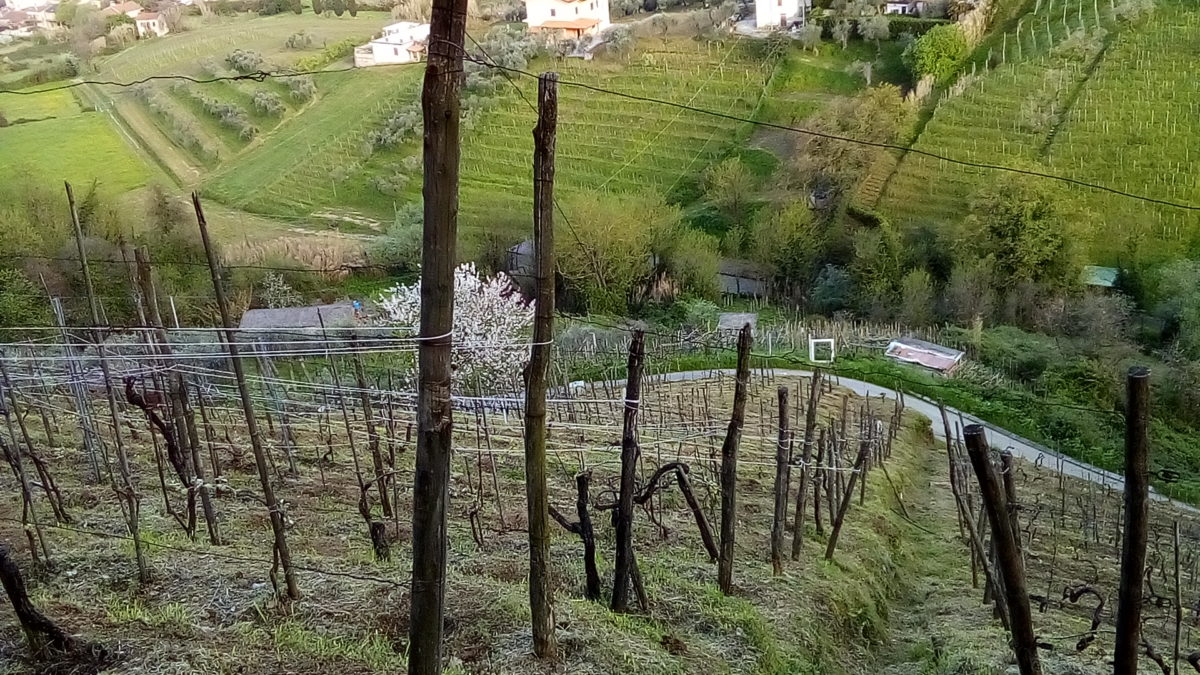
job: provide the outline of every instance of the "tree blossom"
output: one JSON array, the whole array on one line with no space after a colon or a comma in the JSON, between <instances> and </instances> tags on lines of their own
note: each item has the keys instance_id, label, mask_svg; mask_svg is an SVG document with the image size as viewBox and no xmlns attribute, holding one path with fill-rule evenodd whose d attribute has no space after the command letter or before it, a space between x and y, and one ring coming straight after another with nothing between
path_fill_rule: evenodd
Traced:
<instances>
[{"instance_id":1,"label":"tree blossom","mask_svg":"<svg viewBox=\"0 0 1200 675\"><path fill-rule=\"evenodd\" d=\"M490 278L479 275L473 263L466 263L455 269L452 367L455 390L474 389L482 386L492 391L510 384L518 386L518 378L529 357L528 336L533 323L534 311L532 302L526 302L508 277L502 273ZM420 317L420 282L412 285L397 285L384 292L377 300L382 323L416 335Z\"/></svg>"}]
</instances>

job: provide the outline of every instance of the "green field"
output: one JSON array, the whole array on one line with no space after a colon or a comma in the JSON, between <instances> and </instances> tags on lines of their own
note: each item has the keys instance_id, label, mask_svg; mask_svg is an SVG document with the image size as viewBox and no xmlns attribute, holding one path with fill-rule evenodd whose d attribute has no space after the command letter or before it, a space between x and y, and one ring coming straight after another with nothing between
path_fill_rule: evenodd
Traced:
<instances>
[{"instance_id":1,"label":"green field","mask_svg":"<svg viewBox=\"0 0 1200 675\"><path fill-rule=\"evenodd\" d=\"M941 101L914 148L968 161L1021 166L1161 198L1200 204L1200 187L1196 180L1199 157L1190 156L1200 147L1200 95L1188 73L1192 58L1165 57L1184 49L1195 52L1200 36L1200 12L1178 0L1163 0L1150 18L1131 26L1114 19L1108 4L1083 0L1038 3L1041 11L1028 14L996 44L1005 63L975 78L965 77L963 90ZM1077 188L1093 213L1091 255L1098 262L1116 263L1136 239L1144 251L1164 255L1181 253L1200 236L1200 217L1175 209L1162 208ZM878 207L903 225L956 223L965 214L971 194L995 174L909 153L889 180ZM1103 46L1098 55L1080 53L1063 44L1078 30L1094 31L1098 25L1108 31L1097 39Z\"/></svg>"},{"instance_id":2,"label":"green field","mask_svg":"<svg viewBox=\"0 0 1200 675\"><path fill-rule=\"evenodd\" d=\"M152 172L119 134L105 113L83 109L69 90L62 90L27 96L8 94L0 102L0 110L12 123L21 120L35 120L0 128L0 146L3 156L0 166L0 182L24 178L55 183L65 180L78 184L87 184L96 179L103 191L114 194L141 187L151 179Z\"/></svg>"},{"instance_id":3,"label":"green field","mask_svg":"<svg viewBox=\"0 0 1200 675\"><path fill-rule=\"evenodd\" d=\"M420 199L419 133L397 147L372 150L369 138L393 113L412 107L418 99L423 69L420 65L345 71L348 58L313 76L317 94L309 100L293 99L284 80L195 84L155 81L136 87L88 86L77 89L80 97L109 117L108 136L129 141L121 167L141 176L121 184L126 190L145 184L147 175L159 172L231 209L277 218L299 228L339 221L351 230L369 234L390 221L397 205ZM886 44L881 56L872 45L855 43L846 51L828 45L819 56L793 49L781 61L765 58L761 45L737 38L713 42L671 38L643 40L627 57L604 56L591 61L542 59L528 65L529 71L557 70L562 76L557 164L559 196L587 189L613 193L652 192L665 195L694 182L707 166L751 140L751 124L570 86L574 82L683 104L730 115L798 125L836 98L856 93L866 82L850 65L883 56L875 79L895 79L896 48ZM364 40L390 20L384 13L363 13L354 19L288 15L199 21L182 33L140 43L99 63L96 77L125 82L169 74L206 78L233 73L223 57L235 48L260 52L268 69L285 66L331 42L349 37ZM517 231L530 218L534 79L514 74L512 81L496 80L496 92L464 123L461 195L464 231ZM74 172L82 175L113 159L91 143L74 151L85 159ZM236 105L256 131L246 135L213 109L213 102ZM285 109L273 115L255 109L252 98L260 91L280 96ZM285 40L302 29L315 39L310 50L287 50ZM64 134L62 117L45 123L47 132L60 138L79 138L75 133ZM53 108L57 99L46 93L26 105ZM53 175L61 169L50 160L38 159L41 171ZM778 152L792 146L778 140L769 146Z\"/></svg>"}]
</instances>

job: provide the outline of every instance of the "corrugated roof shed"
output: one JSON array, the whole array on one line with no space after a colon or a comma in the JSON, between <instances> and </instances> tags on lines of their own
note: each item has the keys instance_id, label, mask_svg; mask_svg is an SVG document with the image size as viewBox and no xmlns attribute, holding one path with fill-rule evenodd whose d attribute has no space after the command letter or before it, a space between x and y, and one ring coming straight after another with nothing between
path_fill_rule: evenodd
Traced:
<instances>
[{"instance_id":1,"label":"corrugated roof shed","mask_svg":"<svg viewBox=\"0 0 1200 675\"><path fill-rule=\"evenodd\" d=\"M251 309L243 314L240 325L240 329L278 329L311 328L319 330L323 320L325 327L340 327L351 326L357 323L353 305L349 303L335 303L331 304L289 308L265 309Z\"/></svg>"},{"instance_id":2,"label":"corrugated roof shed","mask_svg":"<svg viewBox=\"0 0 1200 675\"><path fill-rule=\"evenodd\" d=\"M954 370L965 356L964 352L925 341L913 338L898 338L891 341L885 351L886 356L908 363L913 363L939 372L948 373Z\"/></svg>"},{"instance_id":3,"label":"corrugated roof shed","mask_svg":"<svg viewBox=\"0 0 1200 675\"><path fill-rule=\"evenodd\" d=\"M1115 286L1119 273L1119 269L1111 267L1091 266L1084 266L1082 273L1082 280L1085 285L1110 288Z\"/></svg>"}]
</instances>

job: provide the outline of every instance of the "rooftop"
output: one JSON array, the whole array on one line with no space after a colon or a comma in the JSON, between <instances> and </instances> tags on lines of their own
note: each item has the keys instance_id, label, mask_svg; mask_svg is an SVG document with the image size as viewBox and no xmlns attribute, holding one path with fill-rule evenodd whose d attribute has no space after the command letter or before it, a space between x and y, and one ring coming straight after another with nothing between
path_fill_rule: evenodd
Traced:
<instances>
[{"instance_id":1,"label":"rooftop","mask_svg":"<svg viewBox=\"0 0 1200 675\"><path fill-rule=\"evenodd\" d=\"M1115 286L1119 273L1119 269L1110 267L1090 266L1084 266L1081 277L1084 284L1091 286L1097 286L1109 288Z\"/></svg>"},{"instance_id":2,"label":"rooftop","mask_svg":"<svg viewBox=\"0 0 1200 675\"><path fill-rule=\"evenodd\" d=\"M266 309L250 309L243 314L239 328L246 329L320 328L323 322L326 327L342 327L356 324L354 308L350 302L331 304L288 308Z\"/></svg>"},{"instance_id":3,"label":"rooftop","mask_svg":"<svg viewBox=\"0 0 1200 675\"><path fill-rule=\"evenodd\" d=\"M546 21L539 25L538 28L561 29L585 29L597 26L600 20L593 18L581 18L567 21L557 20Z\"/></svg>"},{"instance_id":4,"label":"rooftop","mask_svg":"<svg viewBox=\"0 0 1200 675\"><path fill-rule=\"evenodd\" d=\"M962 351L913 338L898 338L891 341L885 351L885 355L903 362L916 364L934 370L945 373L949 373L957 367L966 354Z\"/></svg>"}]
</instances>

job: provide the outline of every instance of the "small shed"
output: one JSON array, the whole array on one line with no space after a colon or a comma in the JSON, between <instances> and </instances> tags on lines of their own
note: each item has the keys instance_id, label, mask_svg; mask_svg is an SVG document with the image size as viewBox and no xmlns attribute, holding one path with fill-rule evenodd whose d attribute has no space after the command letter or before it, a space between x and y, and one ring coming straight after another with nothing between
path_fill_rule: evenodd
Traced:
<instances>
[{"instance_id":1,"label":"small shed","mask_svg":"<svg viewBox=\"0 0 1200 675\"><path fill-rule=\"evenodd\" d=\"M1111 267L1091 266L1085 266L1082 271L1081 278L1083 283L1088 286L1103 288L1113 288L1116 284L1119 274L1119 269Z\"/></svg>"},{"instance_id":2,"label":"small shed","mask_svg":"<svg viewBox=\"0 0 1200 675\"><path fill-rule=\"evenodd\" d=\"M757 325L757 313L722 313L718 315L717 330L723 332L731 332L735 333L741 330L745 325L749 324L753 333L756 329Z\"/></svg>"},{"instance_id":3,"label":"small shed","mask_svg":"<svg viewBox=\"0 0 1200 675\"><path fill-rule=\"evenodd\" d=\"M239 328L239 339L249 342L274 343L268 349L284 351L295 345L288 345L288 341L321 340L327 331L332 339L336 339L343 332L339 330L359 326L360 321L353 304L349 302L331 304L304 306L305 307L250 309L243 314Z\"/></svg>"},{"instance_id":4,"label":"small shed","mask_svg":"<svg viewBox=\"0 0 1200 675\"><path fill-rule=\"evenodd\" d=\"M898 361L915 364L945 374L951 373L958 367L965 355L962 351L913 338L899 338L891 340L885 351L885 355Z\"/></svg>"}]
</instances>

